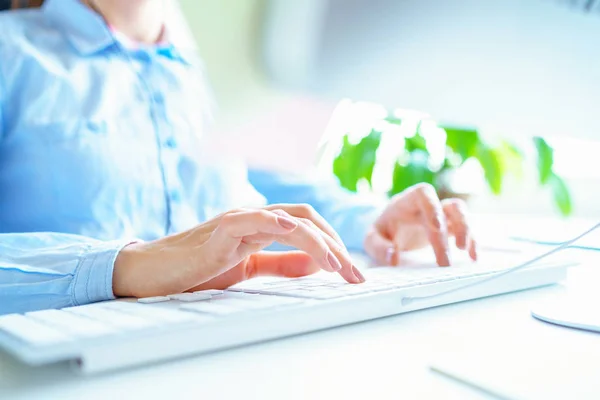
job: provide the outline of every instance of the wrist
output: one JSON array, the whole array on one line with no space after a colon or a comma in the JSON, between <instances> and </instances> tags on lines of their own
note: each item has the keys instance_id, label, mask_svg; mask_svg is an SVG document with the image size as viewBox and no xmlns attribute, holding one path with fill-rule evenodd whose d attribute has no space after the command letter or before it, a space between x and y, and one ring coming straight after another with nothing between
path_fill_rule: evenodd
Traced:
<instances>
[{"instance_id":1,"label":"wrist","mask_svg":"<svg viewBox=\"0 0 600 400\"><path fill-rule=\"evenodd\" d=\"M135 297L135 289L134 284L135 280L134 276L136 267L139 266L140 260L140 249L143 243L139 242L132 242L121 249L115 260L113 272L113 293L115 297Z\"/></svg>"}]
</instances>

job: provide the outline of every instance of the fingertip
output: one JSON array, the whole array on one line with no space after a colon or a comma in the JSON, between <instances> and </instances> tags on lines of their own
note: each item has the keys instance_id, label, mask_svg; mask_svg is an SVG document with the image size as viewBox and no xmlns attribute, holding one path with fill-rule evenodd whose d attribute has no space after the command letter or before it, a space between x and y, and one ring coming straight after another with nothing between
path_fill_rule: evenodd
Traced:
<instances>
[{"instance_id":1,"label":"fingertip","mask_svg":"<svg viewBox=\"0 0 600 400\"><path fill-rule=\"evenodd\" d=\"M353 265L352 267L352 271L354 275L358 281L357 283L363 283L367 280L365 278L358 268Z\"/></svg>"},{"instance_id":2,"label":"fingertip","mask_svg":"<svg viewBox=\"0 0 600 400\"><path fill-rule=\"evenodd\" d=\"M469 248L469 254L471 258L473 261L477 261L478 257L477 246L475 241L472 241Z\"/></svg>"},{"instance_id":3,"label":"fingertip","mask_svg":"<svg viewBox=\"0 0 600 400\"><path fill-rule=\"evenodd\" d=\"M467 237L463 234L458 234L455 239L456 247L459 249L464 250L468 250L468 242Z\"/></svg>"},{"instance_id":4,"label":"fingertip","mask_svg":"<svg viewBox=\"0 0 600 400\"><path fill-rule=\"evenodd\" d=\"M354 284L361 283L361 281L354 271L354 266L350 266L349 268L344 268L338 272L343 279L347 282L351 284ZM364 279L364 277L360 276Z\"/></svg>"},{"instance_id":5,"label":"fingertip","mask_svg":"<svg viewBox=\"0 0 600 400\"><path fill-rule=\"evenodd\" d=\"M388 247L386 251L385 260L385 264L389 266L393 266L397 265L398 262L397 251L395 247Z\"/></svg>"},{"instance_id":6,"label":"fingertip","mask_svg":"<svg viewBox=\"0 0 600 400\"><path fill-rule=\"evenodd\" d=\"M451 265L450 260L450 255L448 251L446 251L448 250L440 252L437 256L437 262L438 266L443 267L448 267Z\"/></svg>"}]
</instances>

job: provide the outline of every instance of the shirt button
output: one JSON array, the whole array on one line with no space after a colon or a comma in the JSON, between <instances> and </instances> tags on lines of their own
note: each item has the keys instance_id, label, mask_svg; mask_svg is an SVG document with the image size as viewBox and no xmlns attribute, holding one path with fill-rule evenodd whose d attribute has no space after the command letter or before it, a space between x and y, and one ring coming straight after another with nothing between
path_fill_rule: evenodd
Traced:
<instances>
[{"instance_id":1,"label":"shirt button","mask_svg":"<svg viewBox=\"0 0 600 400\"><path fill-rule=\"evenodd\" d=\"M165 142L165 146L168 148L173 149L178 145L173 137L169 137Z\"/></svg>"},{"instance_id":2,"label":"shirt button","mask_svg":"<svg viewBox=\"0 0 600 400\"><path fill-rule=\"evenodd\" d=\"M181 196L179 192L175 190L170 193L170 197L173 202L177 202L181 201Z\"/></svg>"},{"instance_id":3,"label":"shirt button","mask_svg":"<svg viewBox=\"0 0 600 400\"><path fill-rule=\"evenodd\" d=\"M164 97L162 93L157 92L153 94L153 98L156 103L159 104L163 104L164 102Z\"/></svg>"}]
</instances>

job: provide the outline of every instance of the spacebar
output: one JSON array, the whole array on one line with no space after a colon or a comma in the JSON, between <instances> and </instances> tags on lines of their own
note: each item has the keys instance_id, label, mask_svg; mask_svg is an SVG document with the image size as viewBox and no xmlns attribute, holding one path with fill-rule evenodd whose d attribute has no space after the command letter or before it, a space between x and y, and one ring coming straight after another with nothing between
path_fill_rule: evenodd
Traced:
<instances>
[{"instance_id":1,"label":"spacebar","mask_svg":"<svg viewBox=\"0 0 600 400\"><path fill-rule=\"evenodd\" d=\"M322 290L310 291L301 289L283 290L278 290L273 288L267 289L254 289L246 288L242 290L247 293L260 294L272 295L290 297L312 299L330 299L349 296L368 292L370 290L364 290L354 293L335 290Z\"/></svg>"}]
</instances>

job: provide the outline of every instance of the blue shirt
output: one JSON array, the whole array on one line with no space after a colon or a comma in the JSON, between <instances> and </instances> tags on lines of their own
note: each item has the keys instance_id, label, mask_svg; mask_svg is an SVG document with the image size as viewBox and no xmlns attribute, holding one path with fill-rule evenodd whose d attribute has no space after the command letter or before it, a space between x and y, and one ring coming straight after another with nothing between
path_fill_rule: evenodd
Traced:
<instances>
[{"instance_id":1,"label":"blue shirt","mask_svg":"<svg viewBox=\"0 0 600 400\"><path fill-rule=\"evenodd\" d=\"M211 164L203 155L202 138L209 126L212 106L199 60L194 49L176 36L169 39L169 44L134 48L115 38L101 17L76 0L47 0L41 9L0 12L0 313L76 305L112 298L112 267L118 251L134 239L150 240L189 228L226 210L241 206L280 202L312 204L341 235L350 249L361 249L366 230L374 218L375 207L344 191L335 184L287 176L266 171L254 171Z\"/></svg>"}]
</instances>

